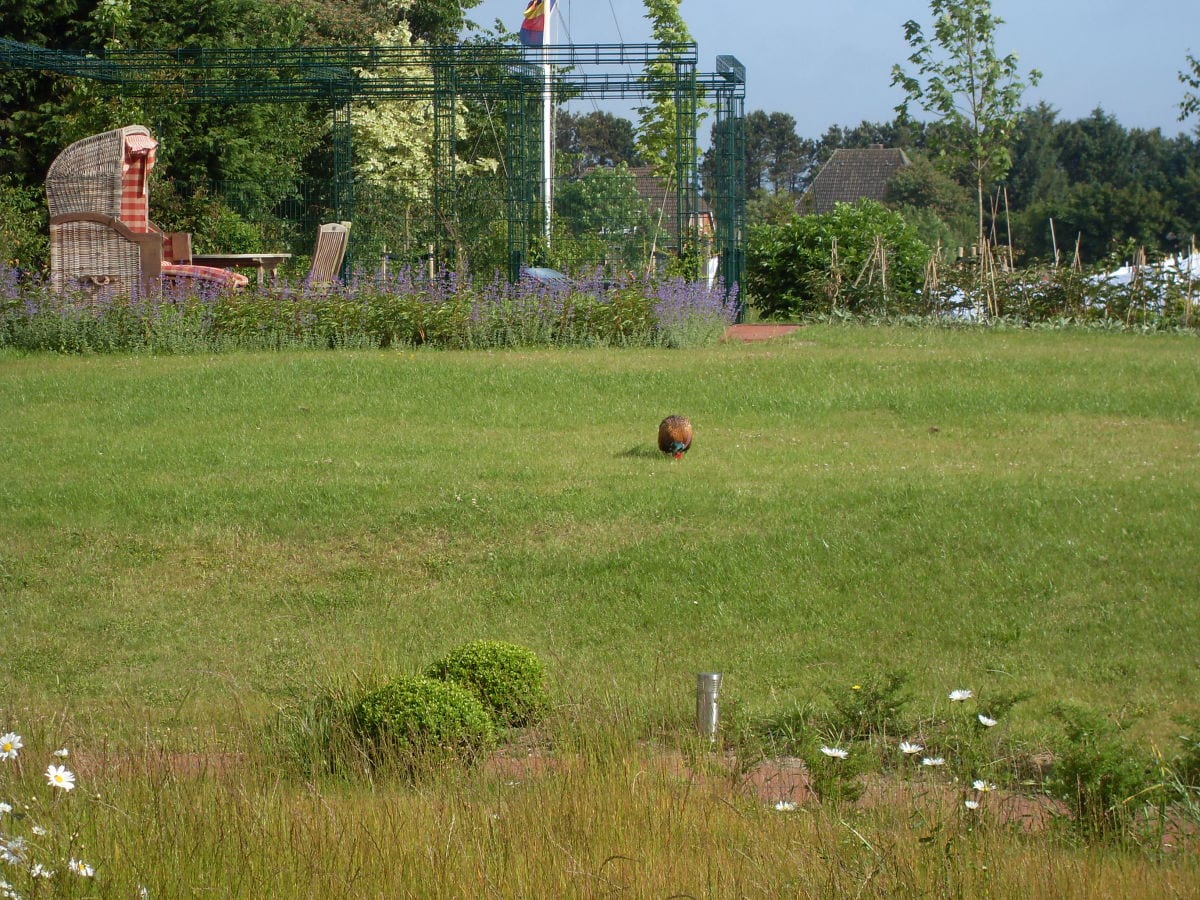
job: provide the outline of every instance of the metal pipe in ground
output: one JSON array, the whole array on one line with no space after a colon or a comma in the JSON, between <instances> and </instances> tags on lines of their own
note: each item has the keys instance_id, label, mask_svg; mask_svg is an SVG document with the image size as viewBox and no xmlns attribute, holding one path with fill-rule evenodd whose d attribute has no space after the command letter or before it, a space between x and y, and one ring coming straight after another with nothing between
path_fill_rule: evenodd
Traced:
<instances>
[{"instance_id":1,"label":"metal pipe in ground","mask_svg":"<svg viewBox=\"0 0 1200 900\"><path fill-rule=\"evenodd\" d=\"M697 673L697 728L698 734L711 740L715 740L719 725L719 696L722 677L721 673Z\"/></svg>"}]
</instances>

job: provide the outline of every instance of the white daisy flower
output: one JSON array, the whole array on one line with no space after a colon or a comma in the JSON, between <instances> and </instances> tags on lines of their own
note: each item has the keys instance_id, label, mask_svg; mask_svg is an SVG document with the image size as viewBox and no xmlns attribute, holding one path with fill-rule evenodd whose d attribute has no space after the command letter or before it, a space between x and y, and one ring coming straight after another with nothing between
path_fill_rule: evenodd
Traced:
<instances>
[{"instance_id":1,"label":"white daisy flower","mask_svg":"<svg viewBox=\"0 0 1200 900\"><path fill-rule=\"evenodd\" d=\"M963 802L967 809L973 811L979 809L980 805L979 801L969 799Z\"/></svg>"},{"instance_id":2,"label":"white daisy flower","mask_svg":"<svg viewBox=\"0 0 1200 900\"><path fill-rule=\"evenodd\" d=\"M996 785L985 780L975 780L973 783L973 788L977 791L984 793L990 792L996 790Z\"/></svg>"},{"instance_id":3,"label":"white daisy flower","mask_svg":"<svg viewBox=\"0 0 1200 900\"><path fill-rule=\"evenodd\" d=\"M820 751L829 758L846 759L850 753L847 750L835 747L821 746Z\"/></svg>"},{"instance_id":4,"label":"white daisy flower","mask_svg":"<svg viewBox=\"0 0 1200 900\"><path fill-rule=\"evenodd\" d=\"M15 759L19 755L18 752L23 746L21 736L14 733L10 732L0 736L0 759Z\"/></svg>"},{"instance_id":5,"label":"white daisy flower","mask_svg":"<svg viewBox=\"0 0 1200 900\"><path fill-rule=\"evenodd\" d=\"M973 691L968 689L954 689L949 694L949 700L953 702L959 702L964 701L973 697Z\"/></svg>"},{"instance_id":6,"label":"white daisy flower","mask_svg":"<svg viewBox=\"0 0 1200 900\"><path fill-rule=\"evenodd\" d=\"M60 758L67 758L69 755L69 750L66 748L62 748L53 752L53 756Z\"/></svg>"},{"instance_id":7,"label":"white daisy flower","mask_svg":"<svg viewBox=\"0 0 1200 900\"><path fill-rule=\"evenodd\" d=\"M796 804L789 800L780 800L775 804L775 808L781 812L791 812L796 809Z\"/></svg>"},{"instance_id":8,"label":"white daisy flower","mask_svg":"<svg viewBox=\"0 0 1200 900\"><path fill-rule=\"evenodd\" d=\"M75 775L64 766L49 765L45 774L49 785L60 788L65 791L69 791L75 788Z\"/></svg>"},{"instance_id":9,"label":"white daisy flower","mask_svg":"<svg viewBox=\"0 0 1200 900\"><path fill-rule=\"evenodd\" d=\"M903 740L899 745L899 749L902 754L909 755L913 755L921 752L924 748L923 746L915 743L911 743Z\"/></svg>"},{"instance_id":10,"label":"white daisy flower","mask_svg":"<svg viewBox=\"0 0 1200 900\"><path fill-rule=\"evenodd\" d=\"M92 877L94 874L94 868L90 865L83 861L72 858L69 862L69 868L71 872L82 877Z\"/></svg>"},{"instance_id":11,"label":"white daisy flower","mask_svg":"<svg viewBox=\"0 0 1200 900\"><path fill-rule=\"evenodd\" d=\"M922 766L939 766L943 765L945 761L943 757L926 757L922 759Z\"/></svg>"},{"instance_id":12,"label":"white daisy flower","mask_svg":"<svg viewBox=\"0 0 1200 900\"><path fill-rule=\"evenodd\" d=\"M30 872L31 877L47 879L51 878L56 873L52 870L49 870L39 863L35 863L31 869Z\"/></svg>"},{"instance_id":13,"label":"white daisy flower","mask_svg":"<svg viewBox=\"0 0 1200 900\"><path fill-rule=\"evenodd\" d=\"M44 836L47 834L47 830L43 827L39 825L35 825L30 828L32 834L36 836Z\"/></svg>"},{"instance_id":14,"label":"white daisy flower","mask_svg":"<svg viewBox=\"0 0 1200 900\"><path fill-rule=\"evenodd\" d=\"M9 803L4 802L0 802L0 815L6 814L11 812L13 808Z\"/></svg>"},{"instance_id":15,"label":"white daisy flower","mask_svg":"<svg viewBox=\"0 0 1200 900\"><path fill-rule=\"evenodd\" d=\"M0 837L0 862L16 865L23 862L27 844L26 840L20 837L16 837L6 842Z\"/></svg>"},{"instance_id":16,"label":"white daisy flower","mask_svg":"<svg viewBox=\"0 0 1200 900\"><path fill-rule=\"evenodd\" d=\"M979 722L985 727L990 728L997 724L998 721L980 713L977 717Z\"/></svg>"}]
</instances>

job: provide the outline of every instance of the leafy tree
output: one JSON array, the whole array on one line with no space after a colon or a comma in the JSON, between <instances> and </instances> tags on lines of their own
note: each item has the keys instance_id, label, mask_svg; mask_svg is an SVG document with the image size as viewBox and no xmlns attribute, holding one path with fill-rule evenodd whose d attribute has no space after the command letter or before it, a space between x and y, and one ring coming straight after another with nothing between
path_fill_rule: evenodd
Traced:
<instances>
[{"instance_id":1,"label":"leafy tree","mask_svg":"<svg viewBox=\"0 0 1200 900\"><path fill-rule=\"evenodd\" d=\"M939 117L946 130L938 137L941 151L969 166L976 191L979 244L983 246L986 233L984 224L985 188L1003 179L1011 165L1009 138L1017 120L1020 99L1026 84L1019 75L1016 54L1000 57L995 50L995 31L1004 21L992 13L990 0L931 0L930 9L935 23L930 37L916 20L905 22L905 37L913 51L908 60L916 69L911 73L899 65L893 67L892 84L902 87L907 98L895 109L906 118L910 102ZM1033 69L1026 77L1031 85L1037 83L1041 74Z\"/></svg>"},{"instance_id":2,"label":"leafy tree","mask_svg":"<svg viewBox=\"0 0 1200 900\"><path fill-rule=\"evenodd\" d=\"M401 3L391 0L387 5L389 9L397 7L403 9L403 21L407 23L414 39L433 44L454 44L457 40L457 36L467 24L465 12L478 6L481 0L410 0Z\"/></svg>"},{"instance_id":3,"label":"leafy tree","mask_svg":"<svg viewBox=\"0 0 1200 900\"><path fill-rule=\"evenodd\" d=\"M1191 90L1186 92L1180 104L1180 121L1184 121L1191 116L1200 114L1200 60L1188 53L1187 58L1188 67L1179 73L1179 80Z\"/></svg>"},{"instance_id":4,"label":"leafy tree","mask_svg":"<svg viewBox=\"0 0 1200 900\"><path fill-rule=\"evenodd\" d=\"M872 122L864 120L854 126L833 125L828 128L819 141L820 162L824 162L837 148L867 148L880 143L884 146L905 149L920 148L925 145L926 125L901 116L889 122Z\"/></svg>"},{"instance_id":5,"label":"leafy tree","mask_svg":"<svg viewBox=\"0 0 1200 900\"><path fill-rule=\"evenodd\" d=\"M560 182L555 195L555 220L561 230L554 243L556 254L569 265L584 260L607 260L631 269L639 268L648 258L649 251L654 242L656 225L648 204L639 194L634 176L623 162L614 167L596 167L578 177Z\"/></svg>"},{"instance_id":6,"label":"leafy tree","mask_svg":"<svg viewBox=\"0 0 1200 900\"><path fill-rule=\"evenodd\" d=\"M465 13L479 4L480 0L345 0L302 0L298 3L281 4L298 8L306 25L304 43L311 46L364 44L364 36L384 32L401 25L405 25L413 40L433 44L452 44L467 24Z\"/></svg>"},{"instance_id":7,"label":"leafy tree","mask_svg":"<svg viewBox=\"0 0 1200 900\"><path fill-rule=\"evenodd\" d=\"M930 250L900 214L868 199L854 204L839 204L830 212L818 215L796 216L783 225L764 225L751 229L748 236L746 287L754 303L768 315L803 316L824 314L841 305L853 312L864 312L880 302L886 303L913 297L922 284Z\"/></svg>"},{"instance_id":8,"label":"leafy tree","mask_svg":"<svg viewBox=\"0 0 1200 900\"><path fill-rule=\"evenodd\" d=\"M676 104L674 85L676 77L675 65L670 56L664 53L646 66L646 79L648 83L651 103L639 108L637 147L642 157L653 169L654 173L666 182L671 190L675 190L679 163L677 141L678 112ZM646 16L652 23L652 35L656 44L663 45L692 42L692 36L679 11L681 0L644 0Z\"/></svg>"},{"instance_id":9,"label":"leafy tree","mask_svg":"<svg viewBox=\"0 0 1200 900\"><path fill-rule=\"evenodd\" d=\"M60 75L37 74L34 78L27 70L0 68L0 169L17 176L24 184L34 185L44 178L46 168L61 147L86 133L75 134L67 141L64 136L71 133L70 123L62 113L64 94L68 97L79 80ZM5 38L55 50L95 52L99 47L88 27L88 11L92 4L67 0L46 3L39 0L0 0L0 19L4 24Z\"/></svg>"},{"instance_id":10,"label":"leafy tree","mask_svg":"<svg viewBox=\"0 0 1200 900\"><path fill-rule=\"evenodd\" d=\"M758 190L747 199L746 212L746 220L748 227L763 224L780 225L790 220L796 214L796 195L789 193L771 193L764 190Z\"/></svg>"},{"instance_id":11,"label":"leafy tree","mask_svg":"<svg viewBox=\"0 0 1200 900\"><path fill-rule=\"evenodd\" d=\"M359 100L352 109L355 145L356 172L371 184L390 187L406 198L427 200L431 196L434 166L431 136L434 129L434 112L432 103L427 100L371 100ZM374 45L407 49L422 42L413 38L408 23L400 23L374 36ZM493 156L483 160L468 160L459 155L456 161L462 174L467 175L480 169L494 170L497 164ZM429 81L432 77L428 67L413 65L407 69L393 72L391 77L408 77L416 81ZM459 134L465 129L465 108L460 104L457 110ZM373 78L372 73L364 71L358 74L365 79ZM465 148L474 142L463 142Z\"/></svg>"},{"instance_id":12,"label":"leafy tree","mask_svg":"<svg viewBox=\"0 0 1200 900\"><path fill-rule=\"evenodd\" d=\"M1058 121L1056 111L1044 102L1021 112L1014 130L1011 144L1013 161L1007 180L1010 203L1017 209L1022 209L1037 201L1062 196L1069 186L1069 177L1060 162L1060 136L1063 126Z\"/></svg>"},{"instance_id":13,"label":"leafy tree","mask_svg":"<svg viewBox=\"0 0 1200 900\"><path fill-rule=\"evenodd\" d=\"M789 114L778 112L767 113L757 109L746 116L746 160L748 192L757 189L766 189L774 193L796 191L800 178L807 166L813 150L813 142L803 140L797 135L795 118Z\"/></svg>"},{"instance_id":14,"label":"leafy tree","mask_svg":"<svg viewBox=\"0 0 1200 900\"><path fill-rule=\"evenodd\" d=\"M556 145L559 153L566 157L572 174L579 174L588 169L598 166L614 166L624 163L630 166L641 165L641 160L636 146L634 126L629 120L604 111L596 111L578 115L563 111L556 114Z\"/></svg>"},{"instance_id":15,"label":"leafy tree","mask_svg":"<svg viewBox=\"0 0 1200 900\"><path fill-rule=\"evenodd\" d=\"M974 202L969 191L922 154L914 153L910 165L899 169L888 182L887 206L900 212L915 229L923 241L931 247L942 246L948 254L969 243L974 237Z\"/></svg>"},{"instance_id":16,"label":"leafy tree","mask_svg":"<svg viewBox=\"0 0 1200 900\"><path fill-rule=\"evenodd\" d=\"M41 193L33 188L16 186L11 177L3 174L0 178L0 267L12 267L22 269L35 268L41 259L46 257L48 250L47 225L48 216Z\"/></svg>"},{"instance_id":17,"label":"leafy tree","mask_svg":"<svg viewBox=\"0 0 1200 900\"><path fill-rule=\"evenodd\" d=\"M1122 255L1129 241L1148 250L1175 249L1169 235L1175 234L1175 242L1196 232L1200 222L1200 154L1195 140L1185 135L1166 139L1159 130L1125 129L1116 119L1099 108L1082 120L1060 123L1046 107L1025 111L1014 138L1013 197L1017 241L1030 255L1052 259L1055 242L1060 252L1072 253L1077 240L1085 263L1115 254Z\"/></svg>"},{"instance_id":18,"label":"leafy tree","mask_svg":"<svg viewBox=\"0 0 1200 900\"><path fill-rule=\"evenodd\" d=\"M1131 134L1110 114L1097 107L1087 118L1064 124L1058 135L1059 162L1070 182L1103 182L1126 178L1127 174L1120 169L1133 164Z\"/></svg>"}]
</instances>

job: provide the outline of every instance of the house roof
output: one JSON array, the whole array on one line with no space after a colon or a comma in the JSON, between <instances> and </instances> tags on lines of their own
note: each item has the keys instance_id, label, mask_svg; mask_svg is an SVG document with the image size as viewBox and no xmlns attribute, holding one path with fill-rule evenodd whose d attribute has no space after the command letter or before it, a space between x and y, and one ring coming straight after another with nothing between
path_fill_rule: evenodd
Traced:
<instances>
[{"instance_id":1,"label":"house roof","mask_svg":"<svg viewBox=\"0 0 1200 900\"><path fill-rule=\"evenodd\" d=\"M904 151L897 148L872 147L864 149L837 149L817 174L808 190L800 199L798 209L803 214L828 212L839 202L851 203L864 198L882 202L886 198L888 182L897 171L912 164Z\"/></svg>"}]
</instances>

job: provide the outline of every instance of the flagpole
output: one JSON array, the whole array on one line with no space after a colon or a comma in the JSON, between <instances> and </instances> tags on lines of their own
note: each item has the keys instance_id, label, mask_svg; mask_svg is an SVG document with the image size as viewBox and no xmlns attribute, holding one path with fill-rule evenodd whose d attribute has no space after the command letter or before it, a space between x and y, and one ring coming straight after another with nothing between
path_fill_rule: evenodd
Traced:
<instances>
[{"instance_id":1,"label":"flagpole","mask_svg":"<svg viewBox=\"0 0 1200 900\"><path fill-rule=\"evenodd\" d=\"M543 73L543 89L542 132L543 136L542 159L542 172L544 215L544 237L547 250L551 247L554 159L553 161L553 118L552 69L548 47L553 41L553 16L556 4L553 0L547 0L544 24L542 51Z\"/></svg>"}]
</instances>

